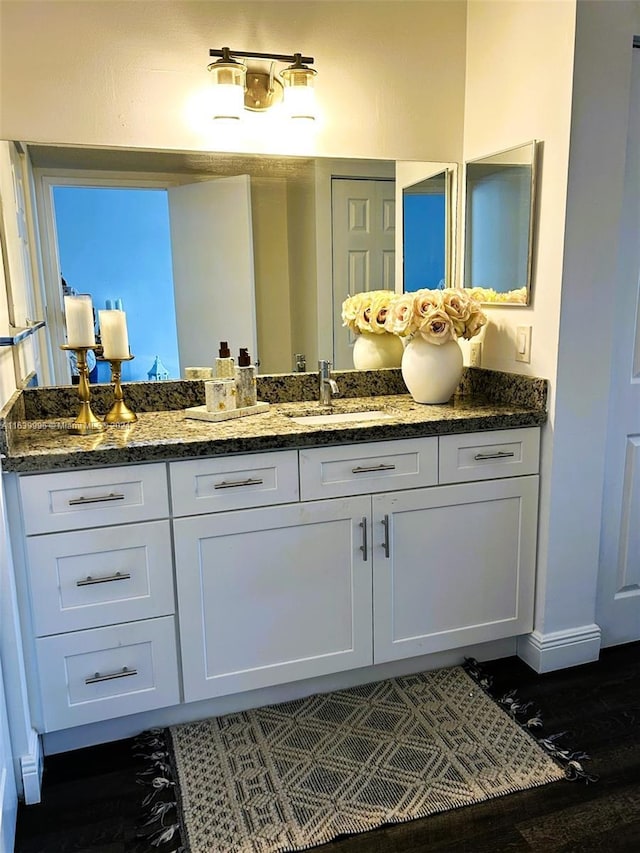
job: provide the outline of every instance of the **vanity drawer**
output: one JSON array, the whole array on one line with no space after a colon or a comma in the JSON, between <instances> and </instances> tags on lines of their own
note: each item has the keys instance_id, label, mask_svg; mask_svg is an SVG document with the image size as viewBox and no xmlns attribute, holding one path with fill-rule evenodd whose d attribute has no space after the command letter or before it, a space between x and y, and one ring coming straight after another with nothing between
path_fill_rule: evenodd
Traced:
<instances>
[{"instance_id":1,"label":"vanity drawer","mask_svg":"<svg viewBox=\"0 0 640 853\"><path fill-rule=\"evenodd\" d=\"M168 516L168 497L165 464L130 466L21 476L19 481L26 535L150 520Z\"/></svg>"},{"instance_id":2,"label":"vanity drawer","mask_svg":"<svg viewBox=\"0 0 640 853\"><path fill-rule=\"evenodd\" d=\"M540 429L536 427L509 430L489 431L482 433L459 434L440 437L439 470L439 480L441 484L500 478L539 473L539 459Z\"/></svg>"},{"instance_id":3,"label":"vanity drawer","mask_svg":"<svg viewBox=\"0 0 640 853\"><path fill-rule=\"evenodd\" d=\"M53 731L176 704L180 701L174 621L172 616L43 638L36 641L36 651L39 670L44 722L44 731Z\"/></svg>"},{"instance_id":4,"label":"vanity drawer","mask_svg":"<svg viewBox=\"0 0 640 853\"><path fill-rule=\"evenodd\" d=\"M308 500L364 494L433 485L437 484L438 441L436 437L423 438L350 445L341 447L313 448L300 451L300 488L302 500Z\"/></svg>"},{"instance_id":5,"label":"vanity drawer","mask_svg":"<svg viewBox=\"0 0 640 853\"><path fill-rule=\"evenodd\" d=\"M297 450L290 450L257 454L182 461L169 464L174 516L184 516L285 503L296 502L299 498Z\"/></svg>"},{"instance_id":6,"label":"vanity drawer","mask_svg":"<svg viewBox=\"0 0 640 853\"><path fill-rule=\"evenodd\" d=\"M91 628L174 613L172 558L169 520L111 528L50 534L27 539L28 571L30 584L34 633L38 636Z\"/></svg>"}]
</instances>

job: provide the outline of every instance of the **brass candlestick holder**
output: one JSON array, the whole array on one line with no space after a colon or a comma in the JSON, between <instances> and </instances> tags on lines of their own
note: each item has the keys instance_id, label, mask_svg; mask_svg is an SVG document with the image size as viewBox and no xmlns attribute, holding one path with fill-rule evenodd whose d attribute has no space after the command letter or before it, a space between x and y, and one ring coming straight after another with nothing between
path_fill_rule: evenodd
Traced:
<instances>
[{"instance_id":1,"label":"brass candlestick holder","mask_svg":"<svg viewBox=\"0 0 640 853\"><path fill-rule=\"evenodd\" d=\"M105 427L102 421L95 416L90 407L90 389L86 356L88 350L94 347L80 347L63 344L60 349L67 351L75 351L79 376L78 393L81 404L80 411L76 419L69 427L70 432L80 435L88 435L103 431Z\"/></svg>"},{"instance_id":2,"label":"brass candlestick holder","mask_svg":"<svg viewBox=\"0 0 640 853\"><path fill-rule=\"evenodd\" d=\"M111 370L111 381L114 385L114 402L112 406L105 416L105 422L109 424L115 424L132 423L137 421L137 415L124 403L121 382L121 366L123 361L130 361L135 357L131 355L125 358L115 359L109 359Z\"/></svg>"}]
</instances>

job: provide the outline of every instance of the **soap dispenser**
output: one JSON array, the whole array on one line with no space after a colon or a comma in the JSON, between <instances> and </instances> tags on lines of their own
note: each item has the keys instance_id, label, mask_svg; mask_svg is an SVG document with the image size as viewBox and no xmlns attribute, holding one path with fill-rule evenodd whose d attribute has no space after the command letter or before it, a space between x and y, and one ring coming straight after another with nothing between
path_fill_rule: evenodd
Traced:
<instances>
[{"instance_id":1,"label":"soap dispenser","mask_svg":"<svg viewBox=\"0 0 640 853\"><path fill-rule=\"evenodd\" d=\"M215 360L215 374L216 378L229 379L227 378L234 379L234 363L227 341L221 341L219 347L219 355Z\"/></svg>"},{"instance_id":2,"label":"soap dispenser","mask_svg":"<svg viewBox=\"0 0 640 853\"><path fill-rule=\"evenodd\" d=\"M256 405L257 399L257 387L255 366L251 362L250 356L247 348L240 348L239 355L235 372L237 395L237 404L238 408L244 408Z\"/></svg>"}]
</instances>

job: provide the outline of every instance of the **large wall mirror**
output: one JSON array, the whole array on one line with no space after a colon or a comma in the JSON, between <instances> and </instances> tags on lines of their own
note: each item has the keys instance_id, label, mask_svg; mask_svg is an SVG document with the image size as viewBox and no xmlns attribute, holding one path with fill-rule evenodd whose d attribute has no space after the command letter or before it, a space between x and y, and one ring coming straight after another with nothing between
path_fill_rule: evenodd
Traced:
<instances>
[{"instance_id":1,"label":"large wall mirror","mask_svg":"<svg viewBox=\"0 0 640 853\"><path fill-rule=\"evenodd\" d=\"M482 302L518 305L528 305L530 301L534 226L534 206L536 194L536 141L465 163L465 194L464 287L476 289L476 294Z\"/></svg>"},{"instance_id":2,"label":"large wall mirror","mask_svg":"<svg viewBox=\"0 0 640 853\"><path fill-rule=\"evenodd\" d=\"M33 251L44 282L35 302L46 322L49 374L38 378L41 383L66 384L69 380L69 359L60 349L65 333L62 299L65 287L92 295L96 310L119 301L127 315L131 350L135 357L124 380L146 380L157 356L171 378L183 377L186 366L211 366L221 340L229 341L233 351L246 345L260 361L260 373L291 372L295 353L305 353L308 369L314 370L318 358L333 358L336 369L352 367L347 330L341 327L340 309L343 298L358 289L398 289L396 255L401 254L402 213L397 217L396 161L388 160L340 159L149 151L31 144L26 146L37 199L38 232ZM427 175L439 194L449 164L411 164L416 183ZM439 226L442 268L451 271L452 219L448 200L444 240Z\"/></svg>"}]
</instances>

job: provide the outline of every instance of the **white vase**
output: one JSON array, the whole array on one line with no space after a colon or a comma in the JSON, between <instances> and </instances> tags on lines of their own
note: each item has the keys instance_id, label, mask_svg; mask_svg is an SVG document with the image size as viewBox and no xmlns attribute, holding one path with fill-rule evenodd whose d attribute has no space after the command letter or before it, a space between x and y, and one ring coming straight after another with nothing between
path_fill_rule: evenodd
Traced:
<instances>
[{"instance_id":1,"label":"white vase","mask_svg":"<svg viewBox=\"0 0 640 853\"><path fill-rule=\"evenodd\" d=\"M356 369L361 370L400 367L403 353L403 344L399 337L390 333L374 334L366 331L356 336L353 349L353 362Z\"/></svg>"},{"instance_id":2,"label":"white vase","mask_svg":"<svg viewBox=\"0 0 640 853\"><path fill-rule=\"evenodd\" d=\"M463 354L457 341L452 340L440 345L429 343L420 335L416 335L405 347L402 359L402 375L405 383L414 400L420 403L431 404L446 403L454 393L461 379L463 370Z\"/></svg>"}]
</instances>

